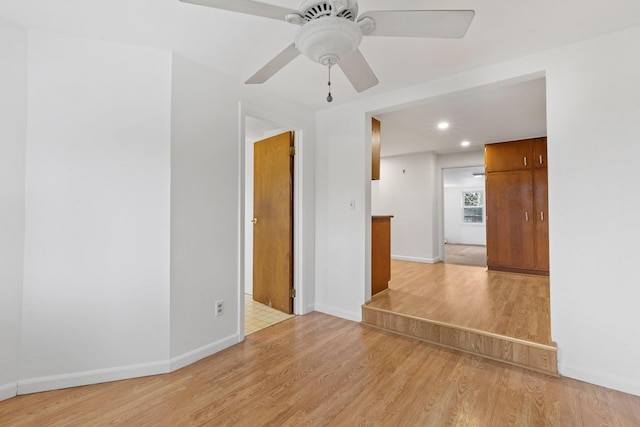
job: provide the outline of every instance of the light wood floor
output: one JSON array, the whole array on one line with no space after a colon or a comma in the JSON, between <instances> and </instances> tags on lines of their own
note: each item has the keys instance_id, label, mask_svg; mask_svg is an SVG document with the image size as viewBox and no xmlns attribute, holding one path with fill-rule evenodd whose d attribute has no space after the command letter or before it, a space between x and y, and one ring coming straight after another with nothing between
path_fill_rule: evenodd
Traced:
<instances>
[{"instance_id":1,"label":"light wood floor","mask_svg":"<svg viewBox=\"0 0 640 427\"><path fill-rule=\"evenodd\" d=\"M429 264L392 260L389 290L374 297L367 305L374 307L446 323L543 344L551 344L550 319L549 277L516 274L488 271L482 267L465 266L441 263Z\"/></svg>"},{"instance_id":2,"label":"light wood floor","mask_svg":"<svg viewBox=\"0 0 640 427\"><path fill-rule=\"evenodd\" d=\"M317 313L298 316L248 336L244 342L176 372L170 374L16 397L0 403L0 426L96 426L113 425L136 426L353 426L360 425L397 426L640 426L640 397L630 395L568 379L555 378L433 346L429 344L384 332L349 321Z\"/></svg>"},{"instance_id":3,"label":"light wood floor","mask_svg":"<svg viewBox=\"0 0 640 427\"><path fill-rule=\"evenodd\" d=\"M447 244L444 246L445 250L445 263L452 264L466 265L486 267L486 246L474 245L451 244Z\"/></svg>"}]
</instances>

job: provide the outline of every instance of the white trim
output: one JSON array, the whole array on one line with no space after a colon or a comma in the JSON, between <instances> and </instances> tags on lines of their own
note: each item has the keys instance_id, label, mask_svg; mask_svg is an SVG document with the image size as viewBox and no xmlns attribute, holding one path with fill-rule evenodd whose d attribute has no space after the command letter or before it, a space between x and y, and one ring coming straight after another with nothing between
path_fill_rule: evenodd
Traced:
<instances>
[{"instance_id":1,"label":"white trim","mask_svg":"<svg viewBox=\"0 0 640 427\"><path fill-rule=\"evenodd\" d=\"M0 385L0 401L6 400L16 396L18 393L18 383L16 382L12 382L14 383L11 383Z\"/></svg>"},{"instance_id":2,"label":"white trim","mask_svg":"<svg viewBox=\"0 0 640 427\"><path fill-rule=\"evenodd\" d=\"M169 362L170 372L175 371L212 355L242 341L239 334L235 334L188 352L173 358Z\"/></svg>"},{"instance_id":3,"label":"white trim","mask_svg":"<svg viewBox=\"0 0 640 427\"><path fill-rule=\"evenodd\" d=\"M439 262L441 260L440 257L433 258L413 257L409 256L391 255L391 259L395 260L406 261L423 263L432 264Z\"/></svg>"},{"instance_id":4,"label":"white trim","mask_svg":"<svg viewBox=\"0 0 640 427\"><path fill-rule=\"evenodd\" d=\"M135 365L86 371L22 380L16 383L0 386L0 400L19 395L60 389L121 380L169 373L184 367L225 349L240 342L239 334L235 334L168 360Z\"/></svg>"},{"instance_id":5,"label":"white trim","mask_svg":"<svg viewBox=\"0 0 640 427\"><path fill-rule=\"evenodd\" d=\"M626 378L617 376L613 376L600 371L596 371L559 363L558 365L559 373L564 377L572 378L581 381L616 390L635 395L640 397L640 384L636 382L630 381Z\"/></svg>"},{"instance_id":6,"label":"white trim","mask_svg":"<svg viewBox=\"0 0 640 427\"><path fill-rule=\"evenodd\" d=\"M121 380L168 373L169 371L169 365L168 361L160 361L147 363L113 368L100 369L87 371L21 380L18 381L17 393L19 395L87 385Z\"/></svg>"},{"instance_id":7,"label":"white trim","mask_svg":"<svg viewBox=\"0 0 640 427\"><path fill-rule=\"evenodd\" d=\"M345 310L316 303L315 306L315 311L341 318L358 322L362 322L362 315L361 311L359 312L353 312Z\"/></svg>"},{"instance_id":8,"label":"white trim","mask_svg":"<svg viewBox=\"0 0 640 427\"><path fill-rule=\"evenodd\" d=\"M242 341L238 333L222 339L168 360L135 365L86 371L28 379L0 386L0 401L19 395L101 383L169 373L182 368L234 345Z\"/></svg>"}]
</instances>

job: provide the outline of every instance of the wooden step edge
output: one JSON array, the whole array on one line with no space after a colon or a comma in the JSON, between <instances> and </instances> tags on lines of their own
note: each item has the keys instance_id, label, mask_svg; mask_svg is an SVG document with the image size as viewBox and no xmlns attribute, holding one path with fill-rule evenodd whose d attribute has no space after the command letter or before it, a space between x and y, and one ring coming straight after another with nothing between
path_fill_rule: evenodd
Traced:
<instances>
[{"instance_id":1,"label":"wooden step edge","mask_svg":"<svg viewBox=\"0 0 640 427\"><path fill-rule=\"evenodd\" d=\"M541 344L487 332L431 320L378 308L363 306L363 310L367 310L380 312L389 315L419 322L442 328L447 328L453 331L460 331L473 334L506 343L519 345L525 348L531 348L535 351L539 351L548 352L549 359L551 362L548 367L543 368L534 366L514 360L494 356L479 351L475 351L471 348L459 347L438 341L431 340L425 337L413 335L394 329L386 328L382 326L367 322L364 319L361 324L373 328L411 338L453 350L459 351L522 368L548 375L556 377L560 377L557 368L557 347L554 342L550 345Z\"/></svg>"},{"instance_id":2,"label":"wooden step edge","mask_svg":"<svg viewBox=\"0 0 640 427\"><path fill-rule=\"evenodd\" d=\"M372 295L370 299L366 301L364 305L366 305L372 302L377 298L389 292L390 290L391 289L387 288L373 295Z\"/></svg>"},{"instance_id":3,"label":"wooden step edge","mask_svg":"<svg viewBox=\"0 0 640 427\"><path fill-rule=\"evenodd\" d=\"M507 336L472 328L424 318L408 314L395 312L390 310L368 306L365 304L361 306L363 309L381 312L418 321L424 321L439 326L460 330L506 341L522 345L525 345L545 350L557 352L557 345L554 341L549 344L543 344Z\"/></svg>"},{"instance_id":4,"label":"wooden step edge","mask_svg":"<svg viewBox=\"0 0 640 427\"><path fill-rule=\"evenodd\" d=\"M550 371L539 369L528 365L520 364L507 360L493 357L465 349L459 348L441 343L414 336L404 333L387 329L379 326L367 323L361 322L362 325L368 327L382 331L402 336L431 344L437 346L449 349L449 350L462 352L494 361L507 364L516 367L559 378L562 376L557 373Z\"/></svg>"}]
</instances>

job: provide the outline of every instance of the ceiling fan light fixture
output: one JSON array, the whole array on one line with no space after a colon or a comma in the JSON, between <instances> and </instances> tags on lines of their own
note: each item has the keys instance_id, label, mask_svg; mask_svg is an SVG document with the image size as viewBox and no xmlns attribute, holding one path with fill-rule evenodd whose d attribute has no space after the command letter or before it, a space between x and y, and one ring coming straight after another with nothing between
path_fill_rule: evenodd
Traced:
<instances>
[{"instance_id":1,"label":"ceiling fan light fixture","mask_svg":"<svg viewBox=\"0 0 640 427\"><path fill-rule=\"evenodd\" d=\"M352 21L343 18L333 17L325 17L309 22L300 28L295 35L295 47L303 54L315 62L325 65L335 64L355 51L358 47L362 38L362 32L359 26Z\"/></svg>"}]
</instances>

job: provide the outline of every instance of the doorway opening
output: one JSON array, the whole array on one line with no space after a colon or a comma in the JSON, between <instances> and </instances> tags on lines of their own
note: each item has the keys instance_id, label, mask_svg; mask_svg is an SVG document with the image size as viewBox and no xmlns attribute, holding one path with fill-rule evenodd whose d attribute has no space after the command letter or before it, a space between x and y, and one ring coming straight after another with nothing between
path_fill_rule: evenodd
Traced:
<instances>
[{"instance_id":1,"label":"doorway opening","mask_svg":"<svg viewBox=\"0 0 640 427\"><path fill-rule=\"evenodd\" d=\"M371 185L371 212L375 213L383 206L385 213L395 216L391 228L391 277L387 292L373 296L363 307L365 323L384 328L388 325L409 325L391 318L407 318L426 323L397 332L411 334L440 329L443 323L458 331L475 330L492 337L500 336L501 343L530 341L532 348L543 348L550 370L554 370L556 355L550 328L550 277L488 271L486 254L480 254L480 266L456 265L461 259L452 262L453 248L462 251L476 244L486 251L486 182L483 175L485 144L536 138L546 135L546 82L543 76L537 74L486 86L432 98L406 108L389 111L372 111L381 122L381 149L380 180ZM451 347L446 341L446 335L441 329L438 337L414 336ZM465 174L470 182L455 185L448 182L451 174ZM457 226L469 234L475 231L480 240L457 236L451 225ZM461 343L468 347L454 347L469 351L485 346L475 343ZM448 215L447 203L454 205L453 213ZM379 316L380 309L389 311L387 316ZM452 246L460 243L466 244L463 248ZM378 318L384 320L383 324L376 323Z\"/></svg>"},{"instance_id":2,"label":"doorway opening","mask_svg":"<svg viewBox=\"0 0 640 427\"><path fill-rule=\"evenodd\" d=\"M484 165L467 167L446 168L442 170L444 241L443 259L446 264L453 264L486 267L486 260L485 187Z\"/></svg>"},{"instance_id":3,"label":"doorway opening","mask_svg":"<svg viewBox=\"0 0 640 427\"><path fill-rule=\"evenodd\" d=\"M295 294L294 268L296 248L294 236L296 223L295 192L295 146L297 133L286 126L245 113L244 120L244 189L243 254L243 284L240 297L241 311L239 329L245 336L293 317L296 312L293 301Z\"/></svg>"}]
</instances>

